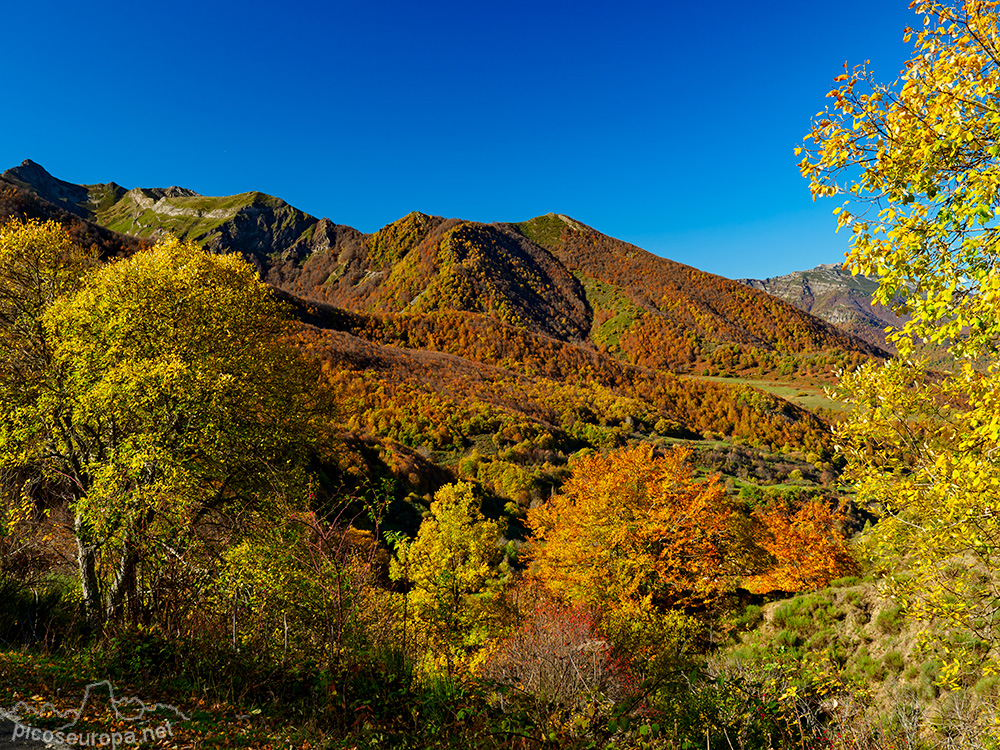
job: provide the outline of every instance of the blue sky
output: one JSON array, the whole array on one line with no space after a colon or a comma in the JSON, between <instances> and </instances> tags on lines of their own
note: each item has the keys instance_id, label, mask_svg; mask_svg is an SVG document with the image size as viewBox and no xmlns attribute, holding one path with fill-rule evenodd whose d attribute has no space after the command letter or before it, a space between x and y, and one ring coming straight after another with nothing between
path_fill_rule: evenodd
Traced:
<instances>
[{"instance_id":1,"label":"blue sky","mask_svg":"<svg viewBox=\"0 0 1000 750\"><path fill-rule=\"evenodd\" d=\"M842 65L870 61L881 79L894 80L908 55L902 29L915 20L906 0L856 0L764 3L716 2L328 2L69 2L59 1L5 6L0 129L0 170L32 158L60 178L81 183L115 181L127 187L181 185L211 196L261 189L305 211L370 232L412 210L482 221L517 221L554 210L672 259L729 277L771 276L842 259L848 238L835 234L831 200L813 204L793 154Z\"/></svg>"}]
</instances>

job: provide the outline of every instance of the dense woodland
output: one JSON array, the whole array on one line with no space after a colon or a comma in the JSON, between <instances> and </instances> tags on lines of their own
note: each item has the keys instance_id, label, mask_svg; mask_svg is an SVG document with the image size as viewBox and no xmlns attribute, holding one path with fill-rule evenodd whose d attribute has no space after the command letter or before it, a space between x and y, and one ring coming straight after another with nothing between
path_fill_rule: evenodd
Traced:
<instances>
[{"instance_id":1,"label":"dense woodland","mask_svg":"<svg viewBox=\"0 0 1000 750\"><path fill-rule=\"evenodd\" d=\"M586 744L598 736L640 737L645 701L672 693L711 648L710 627L751 599L820 586L858 570L845 538L861 518L843 514L833 483L839 470L826 424L810 412L748 385L711 382L631 363L596 345L568 341L470 310L399 314L350 312L250 284L255 268L224 266L192 246L169 241L149 250L80 244L58 224L10 223L2 230L8 268L40 268L40 274L7 274L9 351L49 351L29 370L39 385L6 390L9 476L3 575L9 603L3 638L133 681L152 680L173 694L177 680L223 692L227 706L269 706L270 696L293 697L315 731L332 742L389 737L418 747L473 732L491 747L534 741ZM564 561L601 547L618 548L621 567L574 571ZM226 341L260 341L258 354L225 357ZM26 293L46 289L28 310L34 325L17 324ZM604 520L553 520L560 506ZM67 414L75 428L68 434L40 429ZM833 365L844 355L835 351L795 361ZM606 524L614 508L629 509L631 524ZM235 658L245 679L221 687ZM693 716L672 735L703 731ZM587 675L577 647L592 642ZM572 524L602 534L591 543ZM175 269L202 268L189 282ZM231 451L247 452L233 473ZM200 653L196 668L184 661L184 653ZM565 653L547 667L550 647ZM435 704L425 722L416 707ZM359 722L359 700L373 715ZM802 545L815 551L808 563L799 554ZM698 565L715 576L706 586Z\"/></svg>"}]
</instances>

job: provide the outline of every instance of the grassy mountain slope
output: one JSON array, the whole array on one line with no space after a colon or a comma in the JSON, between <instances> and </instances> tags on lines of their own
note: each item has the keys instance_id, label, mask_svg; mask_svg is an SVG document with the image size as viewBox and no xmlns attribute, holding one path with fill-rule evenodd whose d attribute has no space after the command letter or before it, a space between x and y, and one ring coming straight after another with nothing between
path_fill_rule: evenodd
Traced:
<instances>
[{"instance_id":1,"label":"grassy mountain slope","mask_svg":"<svg viewBox=\"0 0 1000 750\"><path fill-rule=\"evenodd\" d=\"M190 239L219 252L239 252L251 260L262 270L288 259L290 248L311 235L318 223L316 219L290 206L282 200L257 192L252 192L218 198L201 196L188 190L173 187L166 189L136 189L129 191L114 205L95 214L98 222L116 231L141 236L156 237L169 232L186 239Z\"/></svg>"},{"instance_id":2,"label":"grassy mountain slope","mask_svg":"<svg viewBox=\"0 0 1000 750\"><path fill-rule=\"evenodd\" d=\"M845 747L994 747L1000 681L995 676L977 677L976 662L989 646L979 634L961 630L945 620L923 621L908 616L902 603L887 594L885 579L852 577L836 580L821 590L803 593L760 606L752 605L730 619L727 642L713 658L715 670L737 680L763 675L778 694L793 688L811 706L811 713L838 727ZM964 651L970 656L947 688L941 680L947 662L946 649ZM865 733L881 737L882 743L872 743ZM990 736L993 742L978 744L983 740ZM937 742L947 736L952 743Z\"/></svg>"}]
</instances>

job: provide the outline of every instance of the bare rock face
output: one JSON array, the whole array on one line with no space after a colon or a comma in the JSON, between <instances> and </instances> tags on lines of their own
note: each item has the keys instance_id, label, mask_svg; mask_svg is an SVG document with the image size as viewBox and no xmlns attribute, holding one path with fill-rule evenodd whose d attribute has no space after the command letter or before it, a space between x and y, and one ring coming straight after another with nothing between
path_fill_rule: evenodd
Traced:
<instances>
[{"instance_id":1,"label":"bare rock face","mask_svg":"<svg viewBox=\"0 0 1000 750\"><path fill-rule=\"evenodd\" d=\"M890 309L872 301L879 282L876 278L852 274L840 264L822 264L812 269L766 279L738 279L745 285L761 290L786 301L804 311L821 318L881 348L892 351L892 346L886 342L886 327L898 328L905 321Z\"/></svg>"}]
</instances>

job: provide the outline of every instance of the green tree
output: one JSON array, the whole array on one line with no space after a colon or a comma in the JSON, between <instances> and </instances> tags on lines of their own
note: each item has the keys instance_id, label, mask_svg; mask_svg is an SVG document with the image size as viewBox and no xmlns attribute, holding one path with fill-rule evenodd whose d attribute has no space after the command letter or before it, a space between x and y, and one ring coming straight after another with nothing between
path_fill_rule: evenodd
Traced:
<instances>
[{"instance_id":1,"label":"green tree","mask_svg":"<svg viewBox=\"0 0 1000 750\"><path fill-rule=\"evenodd\" d=\"M473 484L460 482L440 489L431 505L431 515L423 521L415 539L400 545L390 567L392 579L406 581L410 586L408 597L409 617L418 632L426 636L433 661L445 664L449 677L454 675L472 649L483 644L497 624L496 618L502 595L510 574L501 540L502 528L499 522L484 519Z\"/></svg>"},{"instance_id":2,"label":"green tree","mask_svg":"<svg viewBox=\"0 0 1000 750\"><path fill-rule=\"evenodd\" d=\"M847 399L854 407L840 434L849 461L848 476L856 482L859 494L883 515L872 536L882 558L891 552L910 566L911 575L897 582L912 615L943 618L978 635L973 650L957 649L945 674L954 678L967 667L977 671L997 668L1000 598L1000 374L996 357L1000 340L1000 287L997 210L1000 206L1000 33L997 26L997 3L975 0L947 3L919 0L912 4L920 20L905 36L914 43L914 54L895 83L881 85L864 65L837 77L832 106L815 119L800 166L815 196L845 196L848 200L838 209L839 227L851 231L850 265L855 272L880 275L879 302L896 305L910 319L894 339L901 356L883 364L870 364L842 379ZM929 375L917 352L924 341L949 348L955 362L945 374Z\"/></svg>"},{"instance_id":3,"label":"green tree","mask_svg":"<svg viewBox=\"0 0 1000 750\"><path fill-rule=\"evenodd\" d=\"M282 305L246 262L235 256L216 256L172 239L127 258L94 269L91 255L71 245L57 225L13 224L0 231L3 259L0 286L6 290L0 324L7 345L0 380L0 466L32 471L23 491L40 484L63 491L73 516L84 605L89 620L98 625L110 617L146 614L161 593L166 558L193 569L199 551L278 498L293 496L302 485L301 456L309 434L309 376L298 355L286 342L290 320ZM210 521L216 529L211 535L199 532Z\"/></svg>"}]
</instances>

